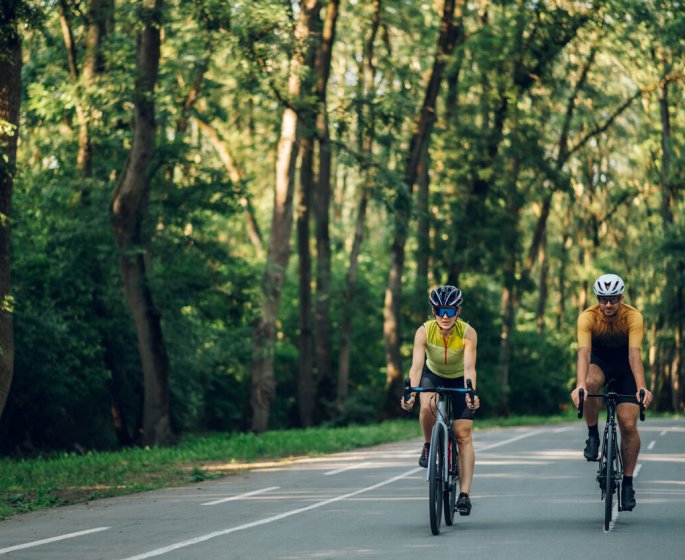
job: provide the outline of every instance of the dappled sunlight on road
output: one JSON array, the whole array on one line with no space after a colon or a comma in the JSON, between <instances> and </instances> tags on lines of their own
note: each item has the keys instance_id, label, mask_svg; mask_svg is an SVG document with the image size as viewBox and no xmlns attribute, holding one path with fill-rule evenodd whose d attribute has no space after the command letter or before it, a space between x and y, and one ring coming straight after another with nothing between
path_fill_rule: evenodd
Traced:
<instances>
[{"instance_id":1,"label":"dappled sunlight on road","mask_svg":"<svg viewBox=\"0 0 685 560\"><path fill-rule=\"evenodd\" d=\"M685 463L685 454L658 454L643 452L641 452L639 458L640 461L649 462L664 462Z\"/></svg>"}]
</instances>

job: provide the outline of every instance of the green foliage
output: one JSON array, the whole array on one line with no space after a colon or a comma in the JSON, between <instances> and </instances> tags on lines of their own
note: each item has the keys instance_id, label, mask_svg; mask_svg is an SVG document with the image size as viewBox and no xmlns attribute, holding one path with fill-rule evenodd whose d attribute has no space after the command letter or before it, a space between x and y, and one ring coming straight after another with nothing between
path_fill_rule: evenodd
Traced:
<instances>
[{"instance_id":1,"label":"green foliage","mask_svg":"<svg viewBox=\"0 0 685 560\"><path fill-rule=\"evenodd\" d=\"M659 387L670 387L667 368L674 362L676 325L682 320L683 252L683 86L681 77L685 20L678 1L610 1L589 5L585 2L493 2L483 14L469 4L463 16L463 34L444 77L430 147L430 285L457 280L467 297L463 316L479 333L477 373L485 418L492 415L499 395L509 389L513 413L555 413L568 404L568 381L573 378L575 321L594 276L609 269L626 273L630 302L643 310L656 360L649 376ZM165 2L161 67L155 98L157 132L140 252L147 255L148 279L169 351L172 420L175 430L248 430L252 326L259 309L264 262L246 234L247 203L266 243L272 214L275 161L286 94L297 12L291 2L196 0ZM2 4L20 8L24 54L22 110L16 186L12 219L12 295L1 303L13 307L15 334L15 376L0 431L3 452L81 448L110 449L123 444L112 427L111 406L117 402L126 435L135 440L140 428L142 378L135 333L123 290L110 221L111 196L130 151L136 43L142 17L135 3L118 3L102 47L102 67L88 83L70 76L57 9L30 9L26 1ZM434 1L384 0L374 50L373 86L363 72L374 3L353 0L340 13L327 96L333 155L331 330L332 371L337 371L345 283L360 191L369 176L370 200L352 311L352 347L348 401L323 403L335 426L378 421L386 389L383 306L395 212L408 212L408 224L400 335L404 371L408 370L415 324L415 204L403 179L407 150L433 60L440 16ZM292 256L281 300L274 357L277 385L270 421L273 428L296 426L299 333L298 264ZM515 264L507 273L516 293L516 319L511 344L509 388L497 386L502 364L502 288L507 260ZM539 276L542 260L526 264L544 199L552 195L546 230L546 281ZM87 12L69 3L77 66L85 61ZM91 176L76 166L81 115L85 117L94 155ZM666 138L658 86L667 86L671 137ZM182 108L196 82L199 96L189 110ZM209 123L219 139L210 139L194 119ZM374 134L371 153L361 153L365 134ZM541 317L536 315L544 287L548 290ZM18 505L28 494L19 490L12 495ZM217 152L219 141L234 169Z\"/></svg>"}]
</instances>

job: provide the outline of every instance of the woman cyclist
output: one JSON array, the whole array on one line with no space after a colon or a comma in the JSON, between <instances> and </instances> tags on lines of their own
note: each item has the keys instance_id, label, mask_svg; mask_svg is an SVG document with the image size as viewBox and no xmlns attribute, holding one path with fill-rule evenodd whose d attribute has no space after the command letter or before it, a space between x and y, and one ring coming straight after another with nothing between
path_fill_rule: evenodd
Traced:
<instances>
[{"instance_id":1,"label":"woman cyclist","mask_svg":"<svg viewBox=\"0 0 685 560\"><path fill-rule=\"evenodd\" d=\"M431 388L439 386L461 388L466 386L466 380L471 380L474 390L476 386L476 359L477 337L476 331L459 317L463 301L462 291L450 284L431 290L429 300L434 316L418 328L415 335L411 368L409 374L411 386ZM472 432L474 411L481 405L477 395L473 400L468 393L456 393L451 396L455 421L454 428L459 451L460 493L455 507L461 515L469 515L471 508L469 495L475 463L475 455L472 438ZM421 393L420 397L420 410L419 419L425 441L419 460L419 466L427 467L431 434L435 421L437 394ZM400 403L403 409L411 411L415 402L415 392L406 402L402 399Z\"/></svg>"}]
</instances>

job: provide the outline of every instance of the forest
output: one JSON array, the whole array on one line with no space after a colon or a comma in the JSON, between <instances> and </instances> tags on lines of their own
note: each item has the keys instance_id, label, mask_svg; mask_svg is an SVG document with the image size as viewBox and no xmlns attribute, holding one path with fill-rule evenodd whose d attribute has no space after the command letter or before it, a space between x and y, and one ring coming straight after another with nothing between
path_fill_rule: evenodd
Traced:
<instances>
[{"instance_id":1,"label":"forest","mask_svg":"<svg viewBox=\"0 0 685 560\"><path fill-rule=\"evenodd\" d=\"M595 300L591 285L600 273L617 273L626 281L625 301L644 313L643 361L657 411L685 411L683 324L685 317L685 153L685 5L675 0L1 0L0 19L0 453L18 455L44 450L114 449L132 445L166 445L188 432L239 432L372 422L403 415L399 405L417 327L430 317L429 289L448 282L464 290L462 318L478 331L478 389L483 417L568 411L575 378L577 316Z\"/></svg>"}]
</instances>

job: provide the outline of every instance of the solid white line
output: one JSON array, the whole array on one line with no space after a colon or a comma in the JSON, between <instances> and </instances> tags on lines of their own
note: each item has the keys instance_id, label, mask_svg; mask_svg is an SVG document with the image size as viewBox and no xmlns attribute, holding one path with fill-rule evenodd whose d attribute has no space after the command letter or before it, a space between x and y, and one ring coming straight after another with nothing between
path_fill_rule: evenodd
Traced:
<instances>
[{"instance_id":1,"label":"solid white line","mask_svg":"<svg viewBox=\"0 0 685 560\"><path fill-rule=\"evenodd\" d=\"M77 537L110 529L110 527L99 527L97 528L71 533L54 537L31 542L6 548L0 549L0 555L19 550L29 548L46 544L63 540Z\"/></svg>"},{"instance_id":2,"label":"solid white line","mask_svg":"<svg viewBox=\"0 0 685 560\"><path fill-rule=\"evenodd\" d=\"M279 487L270 487L248 492L243 494L220 499L200 504L206 506L211 505L215 505L221 503L238 500L248 497L279 489Z\"/></svg>"},{"instance_id":3,"label":"solid white line","mask_svg":"<svg viewBox=\"0 0 685 560\"><path fill-rule=\"evenodd\" d=\"M656 440L652 440L654 441L651 441L647 448L649 450L653 449L656 443Z\"/></svg>"},{"instance_id":4,"label":"solid white line","mask_svg":"<svg viewBox=\"0 0 685 560\"><path fill-rule=\"evenodd\" d=\"M323 473L324 476L328 476L338 474L345 471L352 469L356 469L366 467L372 464L364 461L363 463L355 464L344 467L339 469L333 470Z\"/></svg>"},{"instance_id":5,"label":"solid white line","mask_svg":"<svg viewBox=\"0 0 685 560\"><path fill-rule=\"evenodd\" d=\"M123 560L142 560L153 557L162 555L175 550L203 542L208 540L235 532L263 525L324 506L339 501L370 491L394 482L412 475L423 469L415 468L402 474L392 478L362 489L300 508L282 513L274 516L238 526L210 533L191 539L160 548L138 555Z\"/></svg>"}]
</instances>

